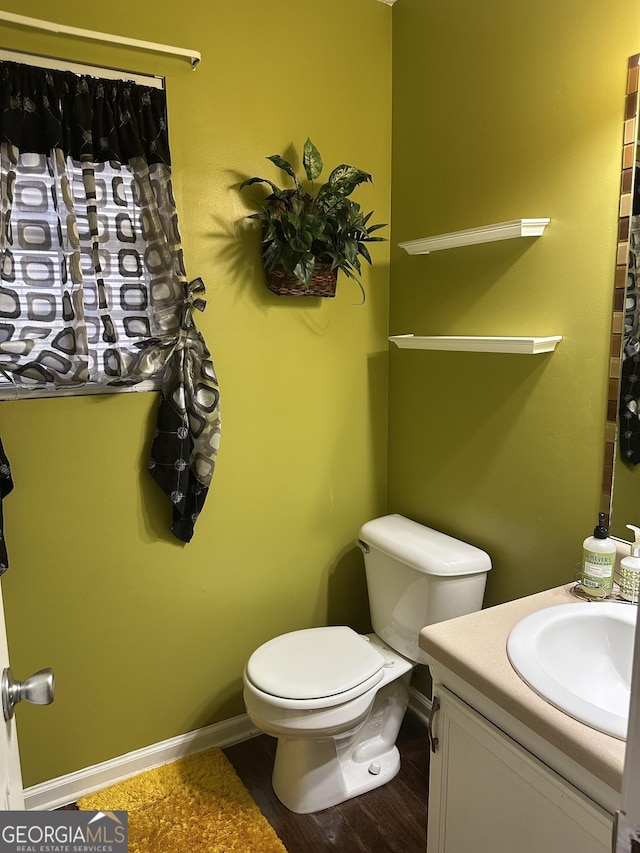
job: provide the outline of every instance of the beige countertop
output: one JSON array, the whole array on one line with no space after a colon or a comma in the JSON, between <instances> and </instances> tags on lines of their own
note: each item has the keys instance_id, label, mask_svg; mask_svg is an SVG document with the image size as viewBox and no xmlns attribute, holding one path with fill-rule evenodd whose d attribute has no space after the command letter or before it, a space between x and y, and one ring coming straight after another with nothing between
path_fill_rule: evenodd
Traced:
<instances>
[{"instance_id":1,"label":"beige countertop","mask_svg":"<svg viewBox=\"0 0 640 853\"><path fill-rule=\"evenodd\" d=\"M419 644L429 657L462 679L510 715L614 790L620 792L624 762L625 742L599 732L575 720L546 702L523 682L512 667L506 653L506 641L509 633L516 623L532 612L547 607L579 601L570 592L570 584L427 627L421 631Z\"/></svg>"}]
</instances>

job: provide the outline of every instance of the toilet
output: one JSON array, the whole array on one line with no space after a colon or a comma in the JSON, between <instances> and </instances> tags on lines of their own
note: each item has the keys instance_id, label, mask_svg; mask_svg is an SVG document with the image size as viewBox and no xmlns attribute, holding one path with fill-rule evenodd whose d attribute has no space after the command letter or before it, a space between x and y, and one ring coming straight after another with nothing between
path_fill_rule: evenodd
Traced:
<instances>
[{"instance_id":1,"label":"toilet","mask_svg":"<svg viewBox=\"0 0 640 853\"><path fill-rule=\"evenodd\" d=\"M250 720L262 731L278 739L272 782L277 797L290 810L299 814L317 812L385 784L397 774L401 762L395 742L408 704L410 674L417 663L428 663L417 642L422 627L481 609L487 574L492 565L488 554L477 548L394 513L368 522L360 529L359 544L363 552L373 633L364 636L343 625L297 630L268 640L249 657L243 677L245 706Z\"/></svg>"}]
</instances>

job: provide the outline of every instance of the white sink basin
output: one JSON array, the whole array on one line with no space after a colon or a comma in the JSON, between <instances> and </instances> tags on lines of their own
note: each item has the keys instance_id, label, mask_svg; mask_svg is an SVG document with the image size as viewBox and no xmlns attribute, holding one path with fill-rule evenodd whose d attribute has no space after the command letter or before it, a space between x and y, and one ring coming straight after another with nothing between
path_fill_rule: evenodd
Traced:
<instances>
[{"instance_id":1,"label":"white sink basin","mask_svg":"<svg viewBox=\"0 0 640 853\"><path fill-rule=\"evenodd\" d=\"M540 610L522 619L512 630L507 641L507 654L512 665L521 678L540 696L570 716L596 729L620 739L626 739L630 696L630 688L637 606L611 602L590 602L560 605Z\"/></svg>"}]
</instances>

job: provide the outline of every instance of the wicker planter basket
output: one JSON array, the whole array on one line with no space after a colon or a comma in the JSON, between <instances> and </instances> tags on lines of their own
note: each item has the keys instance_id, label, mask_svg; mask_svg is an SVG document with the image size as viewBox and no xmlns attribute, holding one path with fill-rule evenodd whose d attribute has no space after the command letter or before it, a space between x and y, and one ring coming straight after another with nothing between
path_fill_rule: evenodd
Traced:
<instances>
[{"instance_id":1,"label":"wicker planter basket","mask_svg":"<svg viewBox=\"0 0 640 853\"><path fill-rule=\"evenodd\" d=\"M331 269L330 264L316 263L315 268L308 287L281 268L276 268L266 271L266 280L268 289L279 295L322 297L335 297L338 269Z\"/></svg>"}]
</instances>

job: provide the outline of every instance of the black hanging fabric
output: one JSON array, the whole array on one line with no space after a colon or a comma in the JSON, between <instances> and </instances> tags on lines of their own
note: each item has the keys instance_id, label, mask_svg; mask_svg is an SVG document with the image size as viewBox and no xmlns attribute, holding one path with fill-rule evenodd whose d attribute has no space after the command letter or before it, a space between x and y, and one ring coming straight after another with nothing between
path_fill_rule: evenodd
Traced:
<instances>
[{"instance_id":1,"label":"black hanging fabric","mask_svg":"<svg viewBox=\"0 0 640 853\"><path fill-rule=\"evenodd\" d=\"M156 433L152 445L148 467L152 476L173 504L172 532L180 541L189 542L194 534L194 525L203 507L214 470L220 434L220 404L217 378L206 345L193 320L191 307L203 312L206 304L202 296L205 288L201 278L189 283L187 303L181 319L179 344L167 364L158 414Z\"/></svg>"},{"instance_id":2,"label":"black hanging fabric","mask_svg":"<svg viewBox=\"0 0 640 853\"><path fill-rule=\"evenodd\" d=\"M3 500L13 489L14 486L9 461L5 453L1 439L0 442L0 576L5 573L9 566L9 563L4 532Z\"/></svg>"}]
</instances>

